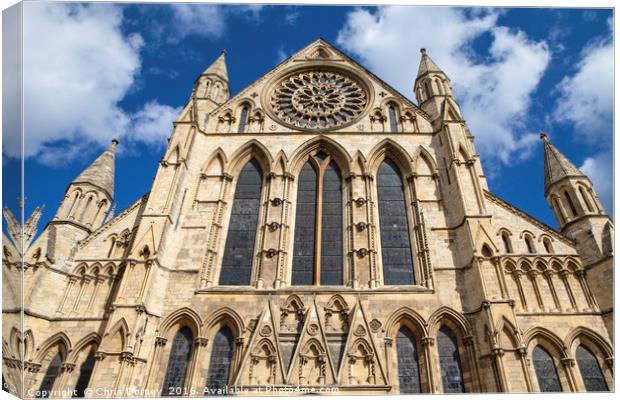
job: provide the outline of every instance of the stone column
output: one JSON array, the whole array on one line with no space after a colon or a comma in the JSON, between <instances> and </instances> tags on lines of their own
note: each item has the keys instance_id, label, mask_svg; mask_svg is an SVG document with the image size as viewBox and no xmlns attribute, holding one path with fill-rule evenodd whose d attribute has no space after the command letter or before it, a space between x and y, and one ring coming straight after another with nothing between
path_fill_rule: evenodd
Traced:
<instances>
[{"instance_id":1,"label":"stone column","mask_svg":"<svg viewBox=\"0 0 620 400\"><path fill-rule=\"evenodd\" d=\"M434 350L435 339L431 337L423 337L421 342L423 349L423 353L425 361L425 368L428 381L429 389L429 393L438 393L438 389L435 382L436 381L434 371L433 365L436 365L433 362L433 355L432 353Z\"/></svg>"},{"instance_id":2,"label":"stone column","mask_svg":"<svg viewBox=\"0 0 620 400\"><path fill-rule=\"evenodd\" d=\"M188 391L195 387L196 391L196 395L201 396L205 385L199 381L200 376L199 372L203 358L204 351L208 343L208 339L203 337L196 337L194 340L194 344L193 357L192 364L188 373L189 378L188 383ZM200 387L202 384L202 388Z\"/></svg>"},{"instance_id":3,"label":"stone column","mask_svg":"<svg viewBox=\"0 0 620 400\"><path fill-rule=\"evenodd\" d=\"M78 278L75 276L70 276L68 286L65 292L58 308L58 312L62 314L64 313L63 310L64 307L67 299L73 287L77 281Z\"/></svg>"},{"instance_id":4,"label":"stone column","mask_svg":"<svg viewBox=\"0 0 620 400\"><path fill-rule=\"evenodd\" d=\"M569 387L572 392L576 392L581 391L577 384L577 381L575 375L575 358L562 358L561 361L564 367L569 385Z\"/></svg>"},{"instance_id":5,"label":"stone column","mask_svg":"<svg viewBox=\"0 0 620 400\"><path fill-rule=\"evenodd\" d=\"M546 280L552 295L556 310L561 311L561 306L555 288L552 278L553 273L551 270L547 270L543 272L543 276L544 276Z\"/></svg>"},{"instance_id":6,"label":"stone column","mask_svg":"<svg viewBox=\"0 0 620 400\"><path fill-rule=\"evenodd\" d=\"M527 273L527 277L531 280L537 302L540 309L540 310L545 311L545 308L536 277L537 277L538 273L537 271L531 270Z\"/></svg>"},{"instance_id":7,"label":"stone column","mask_svg":"<svg viewBox=\"0 0 620 400\"><path fill-rule=\"evenodd\" d=\"M585 274L586 274L585 270L576 270L575 274L585 296L588 304L589 310L597 310L598 306L595 299L590 290L585 278Z\"/></svg>"},{"instance_id":8,"label":"stone column","mask_svg":"<svg viewBox=\"0 0 620 400\"><path fill-rule=\"evenodd\" d=\"M89 285L93 277L88 275L86 275L82 277L82 281L79 292L77 296L73 306L71 312L75 312L78 309L82 296L86 289Z\"/></svg>"},{"instance_id":9,"label":"stone column","mask_svg":"<svg viewBox=\"0 0 620 400\"><path fill-rule=\"evenodd\" d=\"M161 349L167 344L167 338L157 336L155 340L153 354L151 358L149 367L145 386L147 390L155 390L155 384L160 383L159 381L155 382L154 378L157 372L157 368L161 367L160 362L160 357Z\"/></svg>"},{"instance_id":10,"label":"stone column","mask_svg":"<svg viewBox=\"0 0 620 400\"><path fill-rule=\"evenodd\" d=\"M560 276L562 280L568 295L571 305L571 306L574 311L578 311L578 310L574 296L568 280L568 275L571 273L567 270L563 270L561 271L560 272Z\"/></svg>"},{"instance_id":11,"label":"stone column","mask_svg":"<svg viewBox=\"0 0 620 400\"><path fill-rule=\"evenodd\" d=\"M526 297L524 293L521 281L521 275L524 273L520 270L515 270L512 274L513 278L515 281L518 291L522 306L524 311L528 311L528 307Z\"/></svg>"}]
</instances>

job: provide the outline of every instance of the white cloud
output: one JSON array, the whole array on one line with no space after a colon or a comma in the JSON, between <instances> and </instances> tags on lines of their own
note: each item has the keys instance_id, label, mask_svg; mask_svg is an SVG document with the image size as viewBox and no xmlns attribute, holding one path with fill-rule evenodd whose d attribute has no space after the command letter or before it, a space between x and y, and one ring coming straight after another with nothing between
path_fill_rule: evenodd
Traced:
<instances>
[{"instance_id":1,"label":"white cloud","mask_svg":"<svg viewBox=\"0 0 620 400\"><path fill-rule=\"evenodd\" d=\"M299 17L300 16L300 12L298 11L294 11L286 14L284 18L285 24L290 25L294 25Z\"/></svg>"},{"instance_id":2,"label":"white cloud","mask_svg":"<svg viewBox=\"0 0 620 400\"><path fill-rule=\"evenodd\" d=\"M174 35L168 38L170 41L177 42L192 34L202 36L220 37L224 32L225 27L224 18L225 20L223 7L217 5L197 4L179 4L168 5L172 10L172 20L168 22L173 29Z\"/></svg>"},{"instance_id":3,"label":"white cloud","mask_svg":"<svg viewBox=\"0 0 620 400\"><path fill-rule=\"evenodd\" d=\"M613 167L613 159L610 151L606 151L597 154L591 157L586 158L579 169L590 178L605 210L608 215L613 215Z\"/></svg>"},{"instance_id":4,"label":"white cloud","mask_svg":"<svg viewBox=\"0 0 620 400\"><path fill-rule=\"evenodd\" d=\"M24 7L24 61L23 70L25 153L26 157L38 154L43 144L61 140L106 143L113 136L124 132L129 123L128 115L117 105L132 85L140 67L139 51L143 43L139 34L125 38L120 31L122 15L117 7L93 5L88 6L53 3L26 3ZM16 156L15 149L4 147L8 155Z\"/></svg>"},{"instance_id":5,"label":"white cloud","mask_svg":"<svg viewBox=\"0 0 620 400\"><path fill-rule=\"evenodd\" d=\"M161 146L165 145L166 141L172 130L172 123L181 112L182 107L173 108L167 105L162 105L155 101L150 101L144 105L144 108L132 115L132 123L128 130L128 140L133 141L142 142L149 145L156 146Z\"/></svg>"},{"instance_id":6,"label":"white cloud","mask_svg":"<svg viewBox=\"0 0 620 400\"><path fill-rule=\"evenodd\" d=\"M490 160L497 159L506 162L517 153L521 159L534 144L533 133L536 127L528 127L526 116L530 103L530 97L535 90L550 60L550 52L546 43L532 41L522 32L497 25L498 12L486 10L478 10L469 13L454 8L410 7L382 7L375 13L360 8L348 14L347 22L339 33L337 42L349 51L360 56L363 63L408 97L413 98L413 86L420 58L419 49L425 47L432 58L453 80L454 92L472 132L476 137L477 149ZM472 48L473 41L484 35L491 39L485 58L475 54Z\"/></svg>"},{"instance_id":7,"label":"white cloud","mask_svg":"<svg viewBox=\"0 0 620 400\"><path fill-rule=\"evenodd\" d=\"M614 51L612 41L598 41L586 47L582 53L582 58L577 67L577 71L574 75L566 77L558 84L557 88L560 94L554 116L555 120L573 124L577 135L575 139L593 145L609 145L613 132L613 98L614 76Z\"/></svg>"},{"instance_id":8,"label":"white cloud","mask_svg":"<svg viewBox=\"0 0 620 400\"><path fill-rule=\"evenodd\" d=\"M219 38L226 32L227 21L230 16L239 16L250 20L257 24L261 22L261 12L265 6L256 4L246 5L223 6L214 4L184 3L168 4L172 14L171 19L164 22L171 32L166 38L168 42L177 43L186 37L192 35L204 37ZM160 31L167 29L160 26L155 28Z\"/></svg>"},{"instance_id":9,"label":"white cloud","mask_svg":"<svg viewBox=\"0 0 620 400\"><path fill-rule=\"evenodd\" d=\"M49 165L69 162L99 146L107 146L112 137L118 137L126 144L142 142L148 145L161 146L171 131L173 118L180 112L180 108L159 104L155 99L132 113L123 110L118 104L133 87L141 69L140 51L144 43L142 37L136 34L125 36L121 33L122 14L119 7L108 5L89 5L50 3L29 3L24 5L24 60L23 73L25 157L36 157L39 162ZM10 140L3 143L3 154L16 158L20 153L19 142Z\"/></svg>"},{"instance_id":10,"label":"white cloud","mask_svg":"<svg viewBox=\"0 0 620 400\"><path fill-rule=\"evenodd\" d=\"M287 59L290 55L289 52L288 52L285 50L283 45L281 45L277 50L276 58L275 63L278 64L282 62Z\"/></svg>"}]
</instances>

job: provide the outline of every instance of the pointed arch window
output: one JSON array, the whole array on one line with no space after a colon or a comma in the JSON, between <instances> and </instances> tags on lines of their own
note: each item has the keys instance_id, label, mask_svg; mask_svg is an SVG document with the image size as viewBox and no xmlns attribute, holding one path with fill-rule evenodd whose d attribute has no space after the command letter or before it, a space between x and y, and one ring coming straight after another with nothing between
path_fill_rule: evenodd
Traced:
<instances>
[{"instance_id":1,"label":"pointed arch window","mask_svg":"<svg viewBox=\"0 0 620 400\"><path fill-rule=\"evenodd\" d=\"M610 391L604 378L598 361L592 352L582 345L577 347L576 354L576 361L579 368L586 391L591 392L603 392Z\"/></svg>"},{"instance_id":2,"label":"pointed arch window","mask_svg":"<svg viewBox=\"0 0 620 400\"><path fill-rule=\"evenodd\" d=\"M505 232L504 231L501 235L502 240L504 248L505 253L507 254L512 253L512 247L510 242L510 238L509 238L507 233Z\"/></svg>"},{"instance_id":3,"label":"pointed arch window","mask_svg":"<svg viewBox=\"0 0 620 400\"><path fill-rule=\"evenodd\" d=\"M415 337L411 331L404 326L397 332L396 343L400 392L401 394L416 393L421 393L419 366L417 346Z\"/></svg>"},{"instance_id":4,"label":"pointed arch window","mask_svg":"<svg viewBox=\"0 0 620 400\"><path fill-rule=\"evenodd\" d=\"M424 85L425 92L427 99L430 99L432 95L429 86L428 81L426 81L425 80Z\"/></svg>"},{"instance_id":5,"label":"pointed arch window","mask_svg":"<svg viewBox=\"0 0 620 400\"><path fill-rule=\"evenodd\" d=\"M249 108L247 105L243 105L241 109L239 121L238 133L244 133L246 129L248 118Z\"/></svg>"},{"instance_id":6,"label":"pointed arch window","mask_svg":"<svg viewBox=\"0 0 620 400\"><path fill-rule=\"evenodd\" d=\"M399 131L398 130L398 125L397 114L396 109L394 105L390 104L388 108L388 112L390 127L390 131L394 133Z\"/></svg>"},{"instance_id":7,"label":"pointed arch window","mask_svg":"<svg viewBox=\"0 0 620 400\"><path fill-rule=\"evenodd\" d=\"M576 217L578 214L575 206L570 195L569 195L568 191L564 190L564 195L573 215L573 217Z\"/></svg>"},{"instance_id":8,"label":"pointed arch window","mask_svg":"<svg viewBox=\"0 0 620 400\"><path fill-rule=\"evenodd\" d=\"M96 359L95 358L95 351L90 351L85 361L81 365L78 378L75 389L75 397L84 397L84 393L89 384L94 367Z\"/></svg>"},{"instance_id":9,"label":"pointed arch window","mask_svg":"<svg viewBox=\"0 0 620 400\"><path fill-rule=\"evenodd\" d=\"M46 398L50 397L52 389L60 371L62 360L60 353L57 353L54 357L50 362L39 388L39 392L37 397L42 398Z\"/></svg>"},{"instance_id":10,"label":"pointed arch window","mask_svg":"<svg viewBox=\"0 0 620 400\"><path fill-rule=\"evenodd\" d=\"M233 335L231 329L224 325L216 334L213 340L209 365L207 383L208 395L217 395L219 390L225 390L229 383L233 353Z\"/></svg>"},{"instance_id":11,"label":"pointed arch window","mask_svg":"<svg viewBox=\"0 0 620 400\"><path fill-rule=\"evenodd\" d=\"M262 169L256 160L252 159L242 169L238 178L234 197L220 276L220 285L250 285L251 271L254 258L255 240L259 214L262 186Z\"/></svg>"},{"instance_id":12,"label":"pointed arch window","mask_svg":"<svg viewBox=\"0 0 620 400\"><path fill-rule=\"evenodd\" d=\"M594 212L594 210L589 200L589 196L586 193L586 192L582 186L579 186L579 191L589 212Z\"/></svg>"},{"instance_id":13,"label":"pointed arch window","mask_svg":"<svg viewBox=\"0 0 620 400\"><path fill-rule=\"evenodd\" d=\"M165 379L165 383L162 390L162 396L179 396L184 394L185 390L185 383L186 375L192 351L193 339L193 335L191 331L188 327L184 326L175 334L169 356Z\"/></svg>"},{"instance_id":14,"label":"pointed arch window","mask_svg":"<svg viewBox=\"0 0 620 400\"><path fill-rule=\"evenodd\" d=\"M543 244L546 252L549 254L553 254L553 248L551 242L548 238L544 238L543 240Z\"/></svg>"},{"instance_id":15,"label":"pointed arch window","mask_svg":"<svg viewBox=\"0 0 620 400\"><path fill-rule=\"evenodd\" d=\"M443 393L461 393L465 392L462 370L456 337L452 330L445 325L438 331L437 338L437 343L443 388Z\"/></svg>"},{"instance_id":16,"label":"pointed arch window","mask_svg":"<svg viewBox=\"0 0 620 400\"><path fill-rule=\"evenodd\" d=\"M553 200L553 204L560 223L562 224L565 222L565 218L562 209L558 200L559 199L558 197L554 197Z\"/></svg>"},{"instance_id":17,"label":"pointed arch window","mask_svg":"<svg viewBox=\"0 0 620 400\"><path fill-rule=\"evenodd\" d=\"M340 170L335 162L323 152L319 152L316 156L310 158L302 169L299 179L296 209L295 234L292 275L291 281L292 285L343 285L343 215L342 182Z\"/></svg>"},{"instance_id":18,"label":"pointed arch window","mask_svg":"<svg viewBox=\"0 0 620 400\"><path fill-rule=\"evenodd\" d=\"M527 234L524 238L525 244L526 244L527 252L531 254L535 253L534 245L530 236L528 235Z\"/></svg>"},{"instance_id":19,"label":"pointed arch window","mask_svg":"<svg viewBox=\"0 0 620 400\"><path fill-rule=\"evenodd\" d=\"M377 190L383 271L384 285L406 285L415 284L415 278L411 242L404 188L400 170L392 160L386 159L380 164L377 175Z\"/></svg>"},{"instance_id":20,"label":"pointed arch window","mask_svg":"<svg viewBox=\"0 0 620 400\"><path fill-rule=\"evenodd\" d=\"M534 368L541 392L560 392L562 391L559 378L557 372L554 361L550 354L540 346L535 346L532 357Z\"/></svg>"}]
</instances>

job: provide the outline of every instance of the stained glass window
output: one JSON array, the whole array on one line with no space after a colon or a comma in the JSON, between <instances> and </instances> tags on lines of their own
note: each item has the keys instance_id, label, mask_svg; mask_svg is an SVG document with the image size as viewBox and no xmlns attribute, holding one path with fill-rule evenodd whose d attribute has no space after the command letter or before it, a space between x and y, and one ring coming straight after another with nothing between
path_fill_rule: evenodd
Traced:
<instances>
[{"instance_id":1,"label":"stained glass window","mask_svg":"<svg viewBox=\"0 0 620 400\"><path fill-rule=\"evenodd\" d=\"M292 279L292 285L308 285L317 283L323 285L343 285L343 221L342 183L340 171L336 163L324 152L319 152L315 157L307 162L300 173L298 186ZM320 247L320 260L316 259L315 251L316 247ZM319 217L321 222L320 232L316 232L316 224ZM316 274L320 268L320 275Z\"/></svg>"},{"instance_id":2,"label":"stained glass window","mask_svg":"<svg viewBox=\"0 0 620 400\"><path fill-rule=\"evenodd\" d=\"M237 182L223 258L220 279L220 285L250 285L251 271L254 255L255 241L261 197L262 179L262 171L257 161L253 159L242 168Z\"/></svg>"},{"instance_id":3,"label":"stained glass window","mask_svg":"<svg viewBox=\"0 0 620 400\"><path fill-rule=\"evenodd\" d=\"M539 386L541 392L561 392L562 390L554 361L550 354L540 346L536 346L533 351L532 357L533 363Z\"/></svg>"},{"instance_id":4,"label":"stained glass window","mask_svg":"<svg viewBox=\"0 0 620 400\"><path fill-rule=\"evenodd\" d=\"M408 223L404 188L399 169L391 160L387 159L380 165L377 176L377 183L379 218L383 268L384 284L389 285L401 284L406 285L415 283L410 236Z\"/></svg>"},{"instance_id":5,"label":"stained glass window","mask_svg":"<svg viewBox=\"0 0 620 400\"><path fill-rule=\"evenodd\" d=\"M581 345L576 349L576 360L587 392L603 392L609 390L606 382L604 378L599 364L596 358L588 349Z\"/></svg>"},{"instance_id":6,"label":"stained glass window","mask_svg":"<svg viewBox=\"0 0 620 400\"><path fill-rule=\"evenodd\" d=\"M343 276L342 271L343 267L342 240L343 235L342 226L342 193L340 172L335 162L331 161L327 166L323 175L322 206L321 245L321 252L320 281L321 285L342 285L343 281Z\"/></svg>"},{"instance_id":7,"label":"stained glass window","mask_svg":"<svg viewBox=\"0 0 620 400\"><path fill-rule=\"evenodd\" d=\"M243 106L241 110L239 122L238 133L242 133L245 132L246 127L248 118L248 108L247 106Z\"/></svg>"},{"instance_id":8,"label":"stained glass window","mask_svg":"<svg viewBox=\"0 0 620 400\"><path fill-rule=\"evenodd\" d=\"M61 356L58 352L50 362L39 388L39 392L37 397L44 398L50 397L50 393L52 390L56 379L59 373L62 361Z\"/></svg>"},{"instance_id":9,"label":"stained glass window","mask_svg":"<svg viewBox=\"0 0 620 400\"><path fill-rule=\"evenodd\" d=\"M395 107L390 105L388 109L389 116L390 130L392 132L397 132L398 130L398 126L397 115Z\"/></svg>"},{"instance_id":10,"label":"stained glass window","mask_svg":"<svg viewBox=\"0 0 620 400\"><path fill-rule=\"evenodd\" d=\"M312 285L314 280L314 264L316 211L317 201L317 173L309 161L304 166L299 176L298 185L295 226L294 249L292 272L292 285Z\"/></svg>"},{"instance_id":11,"label":"stained glass window","mask_svg":"<svg viewBox=\"0 0 620 400\"><path fill-rule=\"evenodd\" d=\"M229 381L230 369L233 353L233 335L230 329L226 325L214 336L211 352L211 356L209 366L207 384L210 394L215 394L219 390L225 390Z\"/></svg>"},{"instance_id":12,"label":"stained glass window","mask_svg":"<svg viewBox=\"0 0 620 400\"><path fill-rule=\"evenodd\" d=\"M176 396L184 394L185 390L185 382L186 374L192 350L193 339L193 335L191 331L188 327L182 327L175 335L171 348L166 372L165 383L162 390L162 396Z\"/></svg>"},{"instance_id":13,"label":"stained glass window","mask_svg":"<svg viewBox=\"0 0 620 400\"><path fill-rule=\"evenodd\" d=\"M443 388L443 393L461 393L465 392L461 366L457 342L455 335L447 326L443 326L439 331L437 335L437 347L438 349Z\"/></svg>"},{"instance_id":14,"label":"stained glass window","mask_svg":"<svg viewBox=\"0 0 620 400\"><path fill-rule=\"evenodd\" d=\"M95 354L92 350L88 355L86 359L82 364L80 368L79 374L75 389L75 397L84 397L84 391L88 386L95 363Z\"/></svg>"},{"instance_id":15,"label":"stained glass window","mask_svg":"<svg viewBox=\"0 0 620 400\"><path fill-rule=\"evenodd\" d=\"M400 394L415 393L421 393L421 391L417 347L415 337L411 331L404 326L397 332L396 343L398 366Z\"/></svg>"}]
</instances>

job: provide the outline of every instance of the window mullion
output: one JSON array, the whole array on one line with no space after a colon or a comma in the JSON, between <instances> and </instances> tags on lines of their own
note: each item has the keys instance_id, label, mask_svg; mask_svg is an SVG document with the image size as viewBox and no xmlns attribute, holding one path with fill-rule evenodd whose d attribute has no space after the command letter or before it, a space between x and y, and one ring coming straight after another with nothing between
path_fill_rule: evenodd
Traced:
<instances>
[{"instance_id":1,"label":"window mullion","mask_svg":"<svg viewBox=\"0 0 620 400\"><path fill-rule=\"evenodd\" d=\"M321 243L322 223L323 179L325 168L329 161L329 157L318 167L317 182L317 192L316 197L317 199L315 211L316 211L315 218L315 266L314 285L319 286L321 279Z\"/></svg>"}]
</instances>

